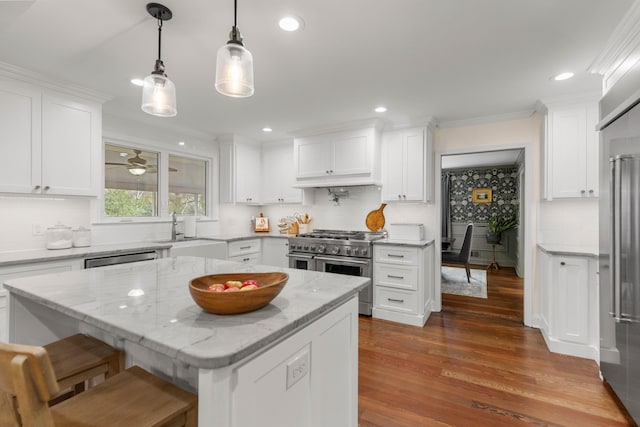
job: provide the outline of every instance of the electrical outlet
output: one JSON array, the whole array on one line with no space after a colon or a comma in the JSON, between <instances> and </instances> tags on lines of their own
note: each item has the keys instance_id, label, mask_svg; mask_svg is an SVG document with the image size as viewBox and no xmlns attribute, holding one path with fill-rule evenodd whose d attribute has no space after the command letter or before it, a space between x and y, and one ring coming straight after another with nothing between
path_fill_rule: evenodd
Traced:
<instances>
[{"instance_id":1,"label":"electrical outlet","mask_svg":"<svg viewBox=\"0 0 640 427\"><path fill-rule=\"evenodd\" d=\"M38 224L33 224L32 227L32 235L35 236L42 236L43 234L43 229L42 225Z\"/></svg>"},{"instance_id":2,"label":"electrical outlet","mask_svg":"<svg viewBox=\"0 0 640 427\"><path fill-rule=\"evenodd\" d=\"M310 351L306 350L302 353L300 353L287 363L287 367L286 388L288 389L298 382L302 378L308 373L309 367L309 352Z\"/></svg>"}]
</instances>

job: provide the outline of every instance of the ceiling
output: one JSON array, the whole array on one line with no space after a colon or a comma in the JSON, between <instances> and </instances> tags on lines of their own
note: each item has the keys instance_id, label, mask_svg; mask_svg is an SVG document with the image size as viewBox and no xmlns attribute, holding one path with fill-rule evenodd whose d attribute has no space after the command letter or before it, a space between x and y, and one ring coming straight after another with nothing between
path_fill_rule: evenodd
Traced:
<instances>
[{"instance_id":1,"label":"ceiling","mask_svg":"<svg viewBox=\"0 0 640 427\"><path fill-rule=\"evenodd\" d=\"M443 123L533 111L536 100L600 89L600 76L586 72L634 0L322 0L238 0L238 25L254 58L255 93L251 98L235 99L218 94L214 88L216 50L226 42L234 19L232 0L163 0L173 12L173 19L164 23L162 53L167 73L177 86L178 117L170 118L148 116L140 110L141 88L131 85L130 78L142 78L152 71L157 52L157 22L145 11L146 0L20 0L0 2L0 60L53 78L83 86L112 96L102 109L107 114L147 124L212 135L235 133L258 140L282 139L296 131L376 117L399 124L431 115ZM305 20L304 30L288 34L277 27L278 19L286 13L294 13ZM550 77L568 69L577 74L573 79L562 82L551 81ZM389 109L382 115L372 110L380 104ZM274 129L268 134L261 131L266 125Z\"/></svg>"}]
</instances>

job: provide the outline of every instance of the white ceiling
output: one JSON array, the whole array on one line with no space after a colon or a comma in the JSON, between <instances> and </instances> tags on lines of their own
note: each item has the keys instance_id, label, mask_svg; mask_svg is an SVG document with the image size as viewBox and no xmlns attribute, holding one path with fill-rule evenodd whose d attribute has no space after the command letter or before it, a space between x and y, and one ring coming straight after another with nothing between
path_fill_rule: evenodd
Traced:
<instances>
[{"instance_id":1,"label":"white ceiling","mask_svg":"<svg viewBox=\"0 0 640 427\"><path fill-rule=\"evenodd\" d=\"M419 117L434 116L440 123L532 111L537 99L600 89L600 77L586 72L634 0L297 0L238 0L238 25L254 58L255 96L244 99L233 99L218 94L213 87L216 50L227 41L233 18L233 0L163 0L175 16L164 24L162 56L167 73L177 86L178 116L174 118L150 117L140 110L141 88L129 84L130 78L143 77L152 70L157 51L157 21L146 13L144 0L37 0L33 1L0 1L0 61L109 94L113 99L104 105L104 113L160 127L167 126L211 134L235 133L261 140L280 139L298 130L376 117L373 108L381 103L390 109L380 117L395 122L406 122ZM307 25L300 33L285 33L277 27L278 18L288 11L301 16ZM566 82L550 81L551 76L570 69L577 76ZM260 129L270 125L275 131L265 135Z\"/></svg>"}]
</instances>

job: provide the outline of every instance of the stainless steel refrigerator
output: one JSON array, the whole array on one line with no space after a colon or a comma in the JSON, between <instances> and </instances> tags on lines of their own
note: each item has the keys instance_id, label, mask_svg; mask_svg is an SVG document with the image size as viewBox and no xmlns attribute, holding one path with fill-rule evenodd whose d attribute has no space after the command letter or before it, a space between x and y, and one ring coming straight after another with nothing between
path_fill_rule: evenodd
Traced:
<instances>
[{"instance_id":1,"label":"stainless steel refrigerator","mask_svg":"<svg viewBox=\"0 0 640 427\"><path fill-rule=\"evenodd\" d=\"M635 101L623 108L619 108L601 122L599 235L600 330L600 369L603 376L636 422L640 424L640 104L633 105Z\"/></svg>"}]
</instances>

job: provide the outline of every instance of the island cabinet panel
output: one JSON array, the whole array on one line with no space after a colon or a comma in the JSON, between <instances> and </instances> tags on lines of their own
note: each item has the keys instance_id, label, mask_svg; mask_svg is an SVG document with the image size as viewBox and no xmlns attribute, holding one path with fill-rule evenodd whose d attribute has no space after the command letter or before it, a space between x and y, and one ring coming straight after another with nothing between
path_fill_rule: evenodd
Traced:
<instances>
[{"instance_id":1,"label":"island cabinet panel","mask_svg":"<svg viewBox=\"0 0 640 427\"><path fill-rule=\"evenodd\" d=\"M264 237L262 240L262 264L284 268L288 268L288 239L275 237Z\"/></svg>"},{"instance_id":2,"label":"island cabinet panel","mask_svg":"<svg viewBox=\"0 0 640 427\"><path fill-rule=\"evenodd\" d=\"M328 315L326 321L314 324L272 349L237 369L233 376L236 386L232 393L231 404L231 426L281 426L286 427L357 426L357 402L354 398L357 393L357 316L343 309ZM278 412L272 408L286 408Z\"/></svg>"},{"instance_id":3,"label":"island cabinet panel","mask_svg":"<svg viewBox=\"0 0 640 427\"><path fill-rule=\"evenodd\" d=\"M3 142L0 146L0 192L50 195L95 196L99 193L101 127L101 107L98 103L68 95L45 90L36 86L0 79L0 138Z\"/></svg>"}]
</instances>

